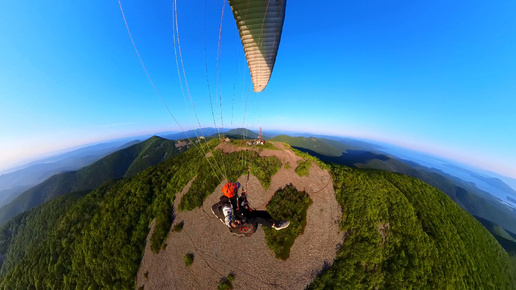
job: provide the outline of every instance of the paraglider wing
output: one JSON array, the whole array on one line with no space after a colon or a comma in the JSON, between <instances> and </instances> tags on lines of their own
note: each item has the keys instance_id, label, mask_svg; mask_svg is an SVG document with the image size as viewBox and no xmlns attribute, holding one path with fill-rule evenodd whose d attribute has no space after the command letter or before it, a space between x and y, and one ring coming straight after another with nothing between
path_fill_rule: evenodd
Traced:
<instances>
[{"instance_id":1,"label":"paraglider wing","mask_svg":"<svg viewBox=\"0 0 516 290\"><path fill-rule=\"evenodd\" d=\"M242 42L253 82L254 92L260 92L265 88L269 81L274 66L281 37L284 20L285 16L286 0L229 0Z\"/></svg>"}]
</instances>

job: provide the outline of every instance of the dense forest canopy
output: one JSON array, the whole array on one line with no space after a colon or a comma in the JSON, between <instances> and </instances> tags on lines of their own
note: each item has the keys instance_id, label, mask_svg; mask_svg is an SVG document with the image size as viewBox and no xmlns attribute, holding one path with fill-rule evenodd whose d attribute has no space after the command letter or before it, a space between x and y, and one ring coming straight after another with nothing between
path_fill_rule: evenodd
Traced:
<instances>
[{"instance_id":1,"label":"dense forest canopy","mask_svg":"<svg viewBox=\"0 0 516 290\"><path fill-rule=\"evenodd\" d=\"M143 253L150 226L154 222L154 230L150 239L152 251L159 253L171 228L174 216L173 203L179 203L180 210L188 211L200 206L220 183L209 163L209 159L234 164L226 175L234 180L247 173L247 166L241 163L243 156L252 164L252 172L266 188L282 164L276 157L260 157L257 152L249 151L226 154L214 149L219 140L210 140L203 147L212 153L209 157L193 148L131 177L108 182L92 192L65 195L20 215L0 229L0 249L4 253L0 285L3 289L56 288L134 288L136 275ZM316 289L331 288L458 288L486 288L509 289L516 286L516 270L509 256L483 226L458 206L442 192L415 178L379 170L352 169L341 165L325 165L304 153L297 152L313 161L311 166L321 165L329 169L333 176L336 199L342 207L341 230L346 233L336 259L309 287ZM279 218L297 214L292 233L283 237L269 232L266 239L278 258L288 259L288 239L303 233L304 213L312 201L301 191L288 187L274 195L268 209ZM191 189L178 201L174 196L192 181Z\"/></svg>"},{"instance_id":2,"label":"dense forest canopy","mask_svg":"<svg viewBox=\"0 0 516 290\"><path fill-rule=\"evenodd\" d=\"M456 289L476 289L483 288L512 289L516 287L516 271L508 255L482 225L458 206L445 194L421 181L404 175L377 170L360 170L334 165L332 169L337 198L343 209L342 230L346 231L347 236L332 267L327 270L310 286L314 289L331 288L384 288L388 289L421 288L427 287L433 289L451 288Z\"/></svg>"}]
</instances>

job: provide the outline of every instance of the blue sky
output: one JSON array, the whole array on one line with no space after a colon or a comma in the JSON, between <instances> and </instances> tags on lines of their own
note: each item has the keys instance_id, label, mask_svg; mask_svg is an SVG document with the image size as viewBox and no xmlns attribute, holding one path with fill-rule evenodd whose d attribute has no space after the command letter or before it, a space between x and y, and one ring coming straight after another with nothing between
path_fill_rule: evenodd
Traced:
<instances>
[{"instance_id":1,"label":"blue sky","mask_svg":"<svg viewBox=\"0 0 516 290\"><path fill-rule=\"evenodd\" d=\"M202 126L215 126L213 115L217 126L279 129L358 137L383 141L439 155L509 176L516 177L516 33L516 1L330 1L318 2L297 0L288 2L282 39L272 79L263 93L252 93L247 66L232 14L226 2L222 26L220 76L217 72L217 46L223 1L190 0L178 2L178 25L185 70L194 105ZM0 7L0 172L20 163L60 150L98 141L146 133L179 130L148 81L130 41L117 1L37 1L3 0ZM172 1L121 1L136 45L152 79L174 115L184 129L197 127L188 95L182 95L177 71L172 30Z\"/></svg>"}]
</instances>

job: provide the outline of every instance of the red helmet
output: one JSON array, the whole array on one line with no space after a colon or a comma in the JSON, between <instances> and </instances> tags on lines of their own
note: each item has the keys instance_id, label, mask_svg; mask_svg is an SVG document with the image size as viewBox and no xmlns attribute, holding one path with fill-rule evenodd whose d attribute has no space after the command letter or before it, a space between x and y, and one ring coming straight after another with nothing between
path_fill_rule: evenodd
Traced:
<instances>
[{"instance_id":1,"label":"red helmet","mask_svg":"<svg viewBox=\"0 0 516 290\"><path fill-rule=\"evenodd\" d=\"M235 195L235 189L232 183L228 183L226 184L225 184L222 190L222 192L226 197L231 198Z\"/></svg>"},{"instance_id":2,"label":"red helmet","mask_svg":"<svg viewBox=\"0 0 516 290\"><path fill-rule=\"evenodd\" d=\"M238 183L229 183L225 184L223 188L222 187L222 192L226 197L230 198L234 197L238 190L240 186L240 183L236 182Z\"/></svg>"}]
</instances>

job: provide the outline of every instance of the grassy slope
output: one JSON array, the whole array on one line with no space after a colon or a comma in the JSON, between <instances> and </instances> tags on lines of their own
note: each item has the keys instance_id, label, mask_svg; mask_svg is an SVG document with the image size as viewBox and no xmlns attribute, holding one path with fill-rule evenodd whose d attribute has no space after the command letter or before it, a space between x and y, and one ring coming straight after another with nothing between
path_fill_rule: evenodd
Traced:
<instances>
[{"instance_id":1,"label":"grassy slope","mask_svg":"<svg viewBox=\"0 0 516 290\"><path fill-rule=\"evenodd\" d=\"M157 137L153 137L145 141L113 153L92 164L77 171L64 173L55 175L38 185L28 190L21 194L11 202L0 209L0 225L4 224L18 213L28 210L36 206L57 196L74 191L82 191L95 189L103 183L111 180L134 174L152 165L159 163L167 152L167 159L173 156L180 152L174 148L175 142ZM159 151L153 148L160 147ZM144 159L143 156L149 156Z\"/></svg>"}]
</instances>

